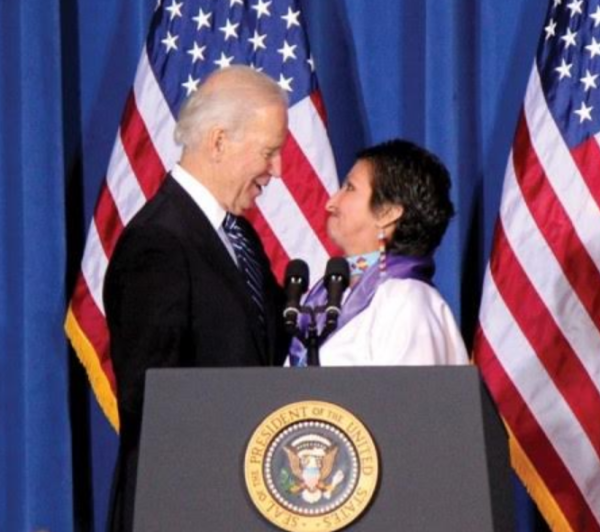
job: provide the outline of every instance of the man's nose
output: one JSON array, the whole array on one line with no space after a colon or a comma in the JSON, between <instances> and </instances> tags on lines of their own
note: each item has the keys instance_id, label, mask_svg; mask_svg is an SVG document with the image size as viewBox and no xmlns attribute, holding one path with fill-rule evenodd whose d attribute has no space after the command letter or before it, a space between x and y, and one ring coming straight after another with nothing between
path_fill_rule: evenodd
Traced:
<instances>
[{"instance_id":1,"label":"man's nose","mask_svg":"<svg viewBox=\"0 0 600 532\"><path fill-rule=\"evenodd\" d=\"M280 177L282 173L282 161L281 154L278 154L271 157L269 167L269 172L271 176L276 177Z\"/></svg>"}]
</instances>

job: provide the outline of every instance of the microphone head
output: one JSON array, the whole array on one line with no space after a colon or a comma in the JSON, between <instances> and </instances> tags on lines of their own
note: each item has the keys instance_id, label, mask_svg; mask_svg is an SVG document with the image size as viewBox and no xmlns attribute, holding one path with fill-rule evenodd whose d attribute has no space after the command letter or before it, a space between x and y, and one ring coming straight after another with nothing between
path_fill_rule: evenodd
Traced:
<instances>
[{"instance_id":1,"label":"microphone head","mask_svg":"<svg viewBox=\"0 0 600 532\"><path fill-rule=\"evenodd\" d=\"M333 278L334 279L342 283L344 289L349 285L350 275L349 265L346 259L342 257L333 257L327 262L324 279L326 289Z\"/></svg>"},{"instance_id":2,"label":"microphone head","mask_svg":"<svg viewBox=\"0 0 600 532\"><path fill-rule=\"evenodd\" d=\"M294 279L293 283L300 284L301 292L303 293L307 290L309 283L309 269L307 263L301 259L293 259L287 265L285 273L284 281L286 288Z\"/></svg>"}]
</instances>

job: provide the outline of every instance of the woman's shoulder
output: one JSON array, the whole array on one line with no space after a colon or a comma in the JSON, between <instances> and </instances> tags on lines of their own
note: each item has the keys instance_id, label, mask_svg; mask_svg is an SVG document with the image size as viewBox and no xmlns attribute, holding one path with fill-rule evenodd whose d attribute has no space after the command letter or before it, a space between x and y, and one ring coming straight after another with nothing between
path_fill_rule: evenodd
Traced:
<instances>
[{"instance_id":1,"label":"woman's shoulder","mask_svg":"<svg viewBox=\"0 0 600 532\"><path fill-rule=\"evenodd\" d=\"M397 334L397 343L403 345L407 358L403 358L401 363L408 364L409 358L421 364L447 364L466 363L468 359L463 340L452 311L450 307L435 287L415 279L391 279L381 284L372 302L373 323L381 324L392 331L389 335ZM414 353L421 353L415 358L411 358Z\"/></svg>"},{"instance_id":2,"label":"woman's shoulder","mask_svg":"<svg viewBox=\"0 0 600 532\"><path fill-rule=\"evenodd\" d=\"M389 278L380 284L376 292L375 297L379 300L391 300L396 301L399 299L409 298L414 301L438 301L443 302L443 298L435 287L425 282L414 279L405 279Z\"/></svg>"},{"instance_id":3,"label":"woman's shoulder","mask_svg":"<svg viewBox=\"0 0 600 532\"><path fill-rule=\"evenodd\" d=\"M453 314L449 306L440 293L435 287L419 280L411 279L388 279L379 286L370 305L373 313L382 316L402 316L405 321L420 323L424 321L437 321L444 316L444 321Z\"/></svg>"}]
</instances>

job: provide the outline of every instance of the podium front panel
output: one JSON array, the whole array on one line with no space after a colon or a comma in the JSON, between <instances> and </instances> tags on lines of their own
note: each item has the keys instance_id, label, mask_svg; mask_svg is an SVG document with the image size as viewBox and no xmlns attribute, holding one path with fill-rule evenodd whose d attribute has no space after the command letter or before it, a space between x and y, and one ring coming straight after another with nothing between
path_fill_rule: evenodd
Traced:
<instances>
[{"instance_id":1,"label":"podium front panel","mask_svg":"<svg viewBox=\"0 0 600 532\"><path fill-rule=\"evenodd\" d=\"M506 436L479 378L477 369L472 367L398 367L362 368L303 368L175 369L151 370L147 376L135 515L135 532L193 531L230 532L241 529L247 532L280 530L265 519L254 506L246 489L244 474L244 457L248 443L255 429L274 411L288 404L303 401L323 401L336 404L352 413L366 426L376 443L380 468L378 489L368 509L344 530L356 532L492 532L512 531L514 527Z\"/></svg>"}]
</instances>

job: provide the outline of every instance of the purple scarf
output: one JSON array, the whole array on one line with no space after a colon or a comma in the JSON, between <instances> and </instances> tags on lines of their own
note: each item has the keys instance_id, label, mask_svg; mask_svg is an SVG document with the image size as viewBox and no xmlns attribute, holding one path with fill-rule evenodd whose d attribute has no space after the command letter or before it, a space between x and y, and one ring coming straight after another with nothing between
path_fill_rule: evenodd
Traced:
<instances>
[{"instance_id":1,"label":"purple scarf","mask_svg":"<svg viewBox=\"0 0 600 532\"><path fill-rule=\"evenodd\" d=\"M381 275L377 264L370 267L362 276L358 282L351 290L342 307L337 329L326 339L325 343L359 313L368 307L374 296L379 285L389 278L396 279L414 279L432 285L432 279L435 269L435 265L432 256L416 257L389 254L386 258L386 272ZM325 305L328 296L322 278L307 295L304 305L315 307ZM290 350L290 365L295 366L306 366L306 350L300 341L294 338ZM298 323L300 331L304 335L308 329L309 317L303 314L300 318ZM317 318L318 331L322 330L324 322L324 315L320 314Z\"/></svg>"}]
</instances>

